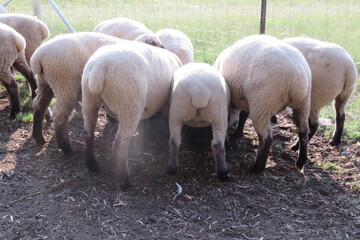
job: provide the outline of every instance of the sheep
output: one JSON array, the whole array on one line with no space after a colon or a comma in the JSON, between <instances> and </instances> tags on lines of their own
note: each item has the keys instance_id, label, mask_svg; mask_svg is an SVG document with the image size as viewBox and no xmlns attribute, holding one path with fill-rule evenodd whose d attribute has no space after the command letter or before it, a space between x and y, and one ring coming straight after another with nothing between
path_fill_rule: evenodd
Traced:
<instances>
[{"instance_id":1,"label":"sheep","mask_svg":"<svg viewBox=\"0 0 360 240\"><path fill-rule=\"evenodd\" d=\"M94 133L99 107L104 103L119 122L116 136L112 146L112 153L116 163L116 173L120 187L124 190L130 186L127 155L130 141L141 119L146 119L151 117L165 106L169 96L173 72L181 66L181 62L175 54L163 49L136 42L128 42L125 44L119 44L111 46L105 46L96 51L85 66L82 78L82 110L84 121L84 146L86 154L86 163L90 171L98 171L99 167L96 161L93 150Z\"/></svg>"},{"instance_id":2,"label":"sheep","mask_svg":"<svg viewBox=\"0 0 360 240\"><path fill-rule=\"evenodd\" d=\"M4 24L0 23L0 65L1 69L0 74L0 81L5 87L8 92L11 107L10 118L15 118L16 114L20 112L19 93L19 89L11 71L11 67L23 64L25 65L26 63L24 56L24 50L26 46L26 43L24 39L21 34L20 34L12 28Z\"/></svg>"},{"instance_id":3,"label":"sheep","mask_svg":"<svg viewBox=\"0 0 360 240\"><path fill-rule=\"evenodd\" d=\"M6 8L1 5L0 6L0 14L3 13L7 13L7 12Z\"/></svg>"},{"instance_id":4,"label":"sheep","mask_svg":"<svg viewBox=\"0 0 360 240\"><path fill-rule=\"evenodd\" d=\"M102 33L113 36L119 38L129 40L134 40L141 35L148 34L153 35L154 33L144 25L141 23L137 21L128 18L118 17L120 18L116 18L107 20L101 22L95 27L93 31Z\"/></svg>"},{"instance_id":5,"label":"sheep","mask_svg":"<svg viewBox=\"0 0 360 240\"><path fill-rule=\"evenodd\" d=\"M59 148L65 153L71 153L72 151L70 144L68 129L68 120L72 110L81 99L81 77L85 64L93 53L99 48L105 45L127 42L127 41L103 34L90 32L85 32L81 33L72 33L57 36L46 42L36 50L31 59L31 67L33 71L37 76L38 86L37 95L33 103L34 118L33 127L33 136L38 144L44 144L45 142L42 132L42 125L45 112L53 96L55 95L56 101L53 111L52 117L54 121L55 135Z\"/></svg>"},{"instance_id":6,"label":"sheep","mask_svg":"<svg viewBox=\"0 0 360 240\"><path fill-rule=\"evenodd\" d=\"M222 75L210 65L203 63L189 63L180 68L175 71L172 89L169 119L170 138L169 145L169 155L168 174L175 174L177 166L177 156L181 140L181 133L184 125L192 127L205 127L210 125L213 131L212 150L216 163L216 169L219 181L223 181L227 180L227 168L225 160L225 151L224 146L227 128L228 108L230 100L230 95L228 87Z\"/></svg>"},{"instance_id":7,"label":"sheep","mask_svg":"<svg viewBox=\"0 0 360 240\"><path fill-rule=\"evenodd\" d=\"M140 42L154 46L154 47L165 48L163 44L161 43L160 39L153 34L144 34L139 36L133 41Z\"/></svg>"},{"instance_id":8,"label":"sheep","mask_svg":"<svg viewBox=\"0 0 360 240\"><path fill-rule=\"evenodd\" d=\"M166 49L176 54L180 59L183 64L187 64L188 63L193 62L193 52L194 52L192 43L189 37L184 33L178 30L169 28L165 28L155 33L155 35L160 41L164 46L165 48Z\"/></svg>"},{"instance_id":9,"label":"sheep","mask_svg":"<svg viewBox=\"0 0 360 240\"><path fill-rule=\"evenodd\" d=\"M300 150L296 166L302 170L307 160L308 124L307 120L309 116L311 95L311 71L304 57L299 50L273 37L266 35L253 35L242 39L226 49L219 55L215 62L214 67L222 73L230 89L231 101L235 108L249 114L259 139L259 144L255 162L251 167L251 171L258 172L262 172L265 168L272 141L271 117L282 110L287 106L293 107L294 112L293 119L297 126L300 144Z\"/></svg>"},{"instance_id":10,"label":"sheep","mask_svg":"<svg viewBox=\"0 0 360 240\"><path fill-rule=\"evenodd\" d=\"M37 87L33 74L27 66L30 62L30 59L35 50L41 45L44 40L48 38L50 34L48 29L46 25L42 22L34 17L22 14L9 13L7 14L0 14L0 22L8 25L13 28L19 33L23 36L26 42L25 55L27 64L14 67L22 74L23 74L29 83L31 89L32 97L33 99L36 95L35 91Z\"/></svg>"},{"instance_id":11,"label":"sheep","mask_svg":"<svg viewBox=\"0 0 360 240\"><path fill-rule=\"evenodd\" d=\"M318 120L320 109L326 105L334 101L334 107L336 111L336 126L330 145L336 145L340 144L345 120L345 111L346 105L354 89L357 76L357 69L350 55L343 48L336 44L317 40L305 37L296 37L292 38L283 39L283 41L295 47L300 50L309 64L312 74L311 106L309 120L309 140L313 137L317 130L318 126ZM291 148L294 150L298 150L299 144L298 142Z\"/></svg>"},{"instance_id":12,"label":"sheep","mask_svg":"<svg viewBox=\"0 0 360 240\"><path fill-rule=\"evenodd\" d=\"M338 45L305 37L284 38L283 41L295 47L301 51L308 63L312 73L312 81L311 104L309 120L309 141L316 133L318 126L318 119L320 110L326 105L334 101L334 106L336 113L336 127L332 138L329 145L338 145L341 141L341 137L343 130L345 118L345 110L346 104L354 89L355 82L357 78L357 72L356 67L350 55L343 48ZM239 139L243 134L243 128L246 117L246 113L241 113L240 117L239 125L234 136ZM291 147L292 150L298 150L299 142Z\"/></svg>"}]
</instances>

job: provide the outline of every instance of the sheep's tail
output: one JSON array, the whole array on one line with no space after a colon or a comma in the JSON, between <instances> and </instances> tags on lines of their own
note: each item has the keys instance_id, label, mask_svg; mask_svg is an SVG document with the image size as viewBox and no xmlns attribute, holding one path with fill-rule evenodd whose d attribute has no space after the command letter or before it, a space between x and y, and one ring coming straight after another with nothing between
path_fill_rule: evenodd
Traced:
<instances>
[{"instance_id":1,"label":"sheep's tail","mask_svg":"<svg viewBox=\"0 0 360 240\"><path fill-rule=\"evenodd\" d=\"M103 71L104 68L100 66L101 67L98 66L91 68L90 69L89 71L84 73L85 82L87 79L89 89L91 93L97 95L101 94L104 88L105 79L105 75Z\"/></svg>"},{"instance_id":2,"label":"sheep's tail","mask_svg":"<svg viewBox=\"0 0 360 240\"><path fill-rule=\"evenodd\" d=\"M30 66L33 73L34 74L42 75L43 73L43 68L41 63L41 59L42 53L41 55L41 50L39 47L34 53L31 58L30 61Z\"/></svg>"},{"instance_id":3,"label":"sheep's tail","mask_svg":"<svg viewBox=\"0 0 360 240\"><path fill-rule=\"evenodd\" d=\"M204 108L208 105L211 95L211 91L206 87L202 87L204 88L191 88L190 90L190 94L193 106L196 108L201 109L199 108Z\"/></svg>"},{"instance_id":4,"label":"sheep's tail","mask_svg":"<svg viewBox=\"0 0 360 240\"><path fill-rule=\"evenodd\" d=\"M16 47L18 51L19 52L23 51L26 47L26 42L23 36L17 32L15 30L14 33L15 31L14 38L16 46Z\"/></svg>"}]
</instances>

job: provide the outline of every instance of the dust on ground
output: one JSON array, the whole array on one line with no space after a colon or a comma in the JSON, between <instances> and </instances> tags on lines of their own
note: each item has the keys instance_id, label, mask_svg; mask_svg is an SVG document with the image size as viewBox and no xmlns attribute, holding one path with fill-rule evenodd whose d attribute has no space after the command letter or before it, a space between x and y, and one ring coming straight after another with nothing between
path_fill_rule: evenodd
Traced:
<instances>
[{"instance_id":1,"label":"dust on ground","mask_svg":"<svg viewBox=\"0 0 360 240\"><path fill-rule=\"evenodd\" d=\"M261 175L248 172L256 154L257 139L249 120L245 129L245 136L235 148L227 151L226 156L230 174L230 182L219 183L214 170L214 161L209 147L195 149L186 141L179 155L179 170L177 176L169 176L166 172L168 153L167 140L159 138L154 141L143 141L143 150L138 150L140 137L134 137L132 152L129 156L131 188L126 192L118 190L112 170L111 157L111 144L116 131L116 124L107 123L105 116L101 112L96 132L95 153L102 172L95 174L86 169L81 140L82 120L77 113L70 123L72 145L75 152L66 156L57 148L51 123L45 124L45 136L48 143L39 148L31 137L32 125L8 119L9 108L6 93L2 92L0 99L0 239L191 239L360 239L360 216L359 187L360 143L344 141L337 148L327 145L329 139L317 134L309 145L309 161L303 174L294 165L298 155L288 147L296 141L296 130L289 119L282 117L274 127L274 141L265 172ZM183 188L179 195L179 189L178 184Z\"/></svg>"}]
</instances>

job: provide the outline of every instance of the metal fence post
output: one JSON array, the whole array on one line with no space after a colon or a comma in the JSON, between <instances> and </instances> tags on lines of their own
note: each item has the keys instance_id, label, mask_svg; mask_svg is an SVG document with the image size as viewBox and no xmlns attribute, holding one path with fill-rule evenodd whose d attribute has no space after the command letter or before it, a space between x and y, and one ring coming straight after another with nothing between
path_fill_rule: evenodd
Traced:
<instances>
[{"instance_id":1,"label":"metal fence post","mask_svg":"<svg viewBox=\"0 0 360 240\"><path fill-rule=\"evenodd\" d=\"M36 15L38 19L41 20L42 16L41 15L41 0L33 0L33 13L35 17Z\"/></svg>"},{"instance_id":2,"label":"metal fence post","mask_svg":"<svg viewBox=\"0 0 360 240\"><path fill-rule=\"evenodd\" d=\"M13 0L7 0L1 4L3 7L4 7L12 1Z\"/></svg>"},{"instance_id":3,"label":"metal fence post","mask_svg":"<svg viewBox=\"0 0 360 240\"><path fill-rule=\"evenodd\" d=\"M261 12L260 29L260 34L265 34L265 30L266 18L266 12L267 0L262 0L261 7Z\"/></svg>"}]
</instances>

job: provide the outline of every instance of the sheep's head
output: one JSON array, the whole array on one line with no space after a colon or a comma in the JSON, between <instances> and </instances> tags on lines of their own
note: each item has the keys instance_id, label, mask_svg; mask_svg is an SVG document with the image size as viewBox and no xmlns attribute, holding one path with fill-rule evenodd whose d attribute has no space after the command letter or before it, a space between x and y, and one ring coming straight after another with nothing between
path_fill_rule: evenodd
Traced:
<instances>
[{"instance_id":1,"label":"sheep's head","mask_svg":"<svg viewBox=\"0 0 360 240\"><path fill-rule=\"evenodd\" d=\"M135 41L145 43L156 47L163 48L165 48L164 47L159 38L154 35L148 34L143 34L145 35L141 35L134 40Z\"/></svg>"}]
</instances>

